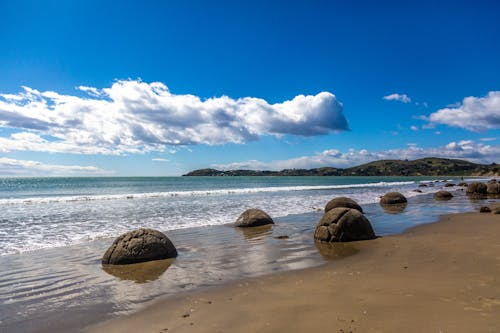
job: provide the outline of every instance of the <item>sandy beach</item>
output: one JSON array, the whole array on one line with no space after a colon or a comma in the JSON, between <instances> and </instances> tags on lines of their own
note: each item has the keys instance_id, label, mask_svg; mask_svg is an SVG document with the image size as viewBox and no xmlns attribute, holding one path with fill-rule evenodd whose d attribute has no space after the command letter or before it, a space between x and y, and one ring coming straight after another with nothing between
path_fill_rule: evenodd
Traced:
<instances>
[{"instance_id":1,"label":"sandy beach","mask_svg":"<svg viewBox=\"0 0 500 333\"><path fill-rule=\"evenodd\" d=\"M360 251L352 256L341 256L320 267L274 274L235 282L225 286L198 291L164 299L133 315L117 318L90 328L87 332L122 332L129 331L152 332L302 332L326 328L333 332L495 332L500 328L500 240L500 215L490 214L467 213L443 216L439 222L410 229L403 234L379 238L375 240L321 247L322 255L335 257L335 251Z\"/></svg>"}]
</instances>

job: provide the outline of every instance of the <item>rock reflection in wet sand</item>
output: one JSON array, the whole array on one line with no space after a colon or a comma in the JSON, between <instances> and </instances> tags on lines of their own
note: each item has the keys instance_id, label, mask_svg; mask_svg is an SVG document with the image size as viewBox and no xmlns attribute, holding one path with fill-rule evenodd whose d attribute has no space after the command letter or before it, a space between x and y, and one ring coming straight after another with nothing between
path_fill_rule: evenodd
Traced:
<instances>
[{"instance_id":1,"label":"rock reflection in wet sand","mask_svg":"<svg viewBox=\"0 0 500 333\"><path fill-rule=\"evenodd\" d=\"M141 263L125 265L103 265L102 268L105 272L118 278L121 280L129 280L133 281L137 283L144 283L156 280L164 273L175 260L176 259L164 259Z\"/></svg>"},{"instance_id":2,"label":"rock reflection in wet sand","mask_svg":"<svg viewBox=\"0 0 500 333\"><path fill-rule=\"evenodd\" d=\"M358 242L336 243L330 243L314 242L315 246L322 257L328 260L345 258L346 257L354 255L360 252L360 249L358 245L355 244Z\"/></svg>"}]
</instances>

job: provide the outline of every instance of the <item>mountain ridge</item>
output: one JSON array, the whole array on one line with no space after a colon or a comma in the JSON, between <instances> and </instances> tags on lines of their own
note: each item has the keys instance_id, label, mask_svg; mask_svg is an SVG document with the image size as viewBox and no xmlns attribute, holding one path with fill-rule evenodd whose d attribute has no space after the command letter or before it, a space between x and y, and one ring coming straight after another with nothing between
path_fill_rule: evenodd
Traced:
<instances>
[{"instance_id":1,"label":"mountain ridge","mask_svg":"<svg viewBox=\"0 0 500 333\"><path fill-rule=\"evenodd\" d=\"M500 173L500 167L497 163L487 164L480 164L458 159L451 159L430 157L413 160L379 160L348 168L343 168L325 167L309 169L284 169L279 171L261 170L218 170L209 168L194 170L182 176L498 176Z\"/></svg>"}]
</instances>

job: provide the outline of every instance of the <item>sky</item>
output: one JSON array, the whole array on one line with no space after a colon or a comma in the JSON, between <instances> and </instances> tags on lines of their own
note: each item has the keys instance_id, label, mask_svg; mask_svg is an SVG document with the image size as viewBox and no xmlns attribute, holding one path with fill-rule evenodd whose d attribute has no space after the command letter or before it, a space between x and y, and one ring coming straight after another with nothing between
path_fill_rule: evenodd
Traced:
<instances>
[{"instance_id":1,"label":"sky","mask_svg":"<svg viewBox=\"0 0 500 333\"><path fill-rule=\"evenodd\" d=\"M495 1L121 1L0 1L0 176L176 176L198 168L280 170L285 168L346 167L381 159L415 159L430 156L464 159L480 163L500 163L500 3Z\"/></svg>"}]
</instances>

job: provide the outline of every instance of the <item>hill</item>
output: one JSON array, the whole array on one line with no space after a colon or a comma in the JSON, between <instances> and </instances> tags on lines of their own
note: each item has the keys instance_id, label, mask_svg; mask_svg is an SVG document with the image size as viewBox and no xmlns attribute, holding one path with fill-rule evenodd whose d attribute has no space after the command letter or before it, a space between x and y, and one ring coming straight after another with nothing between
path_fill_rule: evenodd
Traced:
<instances>
[{"instance_id":1,"label":"hill","mask_svg":"<svg viewBox=\"0 0 500 333\"><path fill-rule=\"evenodd\" d=\"M407 160L380 160L345 169L328 167L309 169L286 169L279 171L237 170L231 170L201 169L190 172L183 176L447 176L498 176L500 173L500 166L494 163L488 165L484 164L479 164L463 160L438 158L431 157L411 161Z\"/></svg>"}]
</instances>

